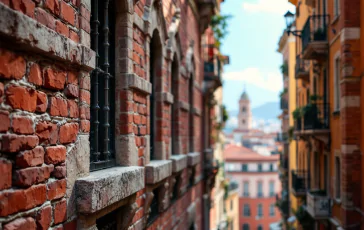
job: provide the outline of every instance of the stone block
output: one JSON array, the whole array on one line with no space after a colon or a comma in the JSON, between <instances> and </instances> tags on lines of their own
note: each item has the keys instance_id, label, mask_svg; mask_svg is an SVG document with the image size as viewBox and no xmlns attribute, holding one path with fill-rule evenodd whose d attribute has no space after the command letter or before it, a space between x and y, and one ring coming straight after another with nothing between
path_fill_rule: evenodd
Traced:
<instances>
[{"instance_id":1,"label":"stone block","mask_svg":"<svg viewBox=\"0 0 364 230\"><path fill-rule=\"evenodd\" d=\"M191 152L193 153L189 153L187 154L188 158L188 166L194 166L199 163L200 163L200 153L196 152Z\"/></svg>"},{"instance_id":2,"label":"stone block","mask_svg":"<svg viewBox=\"0 0 364 230\"><path fill-rule=\"evenodd\" d=\"M151 160L149 164L145 166L145 173L146 183L149 184L155 184L172 175L172 161L170 160Z\"/></svg>"},{"instance_id":3,"label":"stone block","mask_svg":"<svg viewBox=\"0 0 364 230\"><path fill-rule=\"evenodd\" d=\"M89 176L83 178L79 178L76 182L76 192L77 198L76 203L78 212L85 214L94 213L131 195L144 188L144 168L135 166L133 167L115 167L99 171L91 172Z\"/></svg>"},{"instance_id":4,"label":"stone block","mask_svg":"<svg viewBox=\"0 0 364 230\"><path fill-rule=\"evenodd\" d=\"M190 106L189 103L183 101L179 101L178 103L178 107L183 110L188 111L190 110Z\"/></svg>"},{"instance_id":5,"label":"stone block","mask_svg":"<svg viewBox=\"0 0 364 230\"><path fill-rule=\"evenodd\" d=\"M179 172L186 168L187 166L187 155L172 155L170 158L171 161L172 159L172 172L175 173Z\"/></svg>"},{"instance_id":6,"label":"stone block","mask_svg":"<svg viewBox=\"0 0 364 230\"><path fill-rule=\"evenodd\" d=\"M115 155L117 164L124 166L128 166L137 165L138 159L138 150L136 146L135 140L135 136L133 135L121 135L117 137L116 146L116 151Z\"/></svg>"}]
</instances>

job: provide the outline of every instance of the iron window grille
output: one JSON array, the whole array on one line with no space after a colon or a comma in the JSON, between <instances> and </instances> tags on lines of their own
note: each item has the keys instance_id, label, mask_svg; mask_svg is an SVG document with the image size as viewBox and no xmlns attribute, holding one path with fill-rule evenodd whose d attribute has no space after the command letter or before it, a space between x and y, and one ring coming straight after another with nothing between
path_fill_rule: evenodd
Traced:
<instances>
[{"instance_id":1,"label":"iron window grille","mask_svg":"<svg viewBox=\"0 0 364 230\"><path fill-rule=\"evenodd\" d=\"M115 72L115 23L114 0L92 0L91 35L91 48L96 52L96 67L91 74L91 127L90 138L91 148L90 171L102 169L115 166L114 126L114 116L115 106L114 102L115 88L114 90L115 82L114 76Z\"/></svg>"},{"instance_id":2,"label":"iron window grille","mask_svg":"<svg viewBox=\"0 0 364 230\"><path fill-rule=\"evenodd\" d=\"M98 230L117 230L118 208L110 213L104 216L103 216L96 220L96 225Z\"/></svg>"}]
</instances>

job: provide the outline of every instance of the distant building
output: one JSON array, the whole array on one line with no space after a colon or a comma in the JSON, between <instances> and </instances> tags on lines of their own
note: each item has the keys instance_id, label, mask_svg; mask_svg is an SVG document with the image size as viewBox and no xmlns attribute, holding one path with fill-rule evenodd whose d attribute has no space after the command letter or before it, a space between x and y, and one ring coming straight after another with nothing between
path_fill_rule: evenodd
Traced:
<instances>
[{"instance_id":1,"label":"distant building","mask_svg":"<svg viewBox=\"0 0 364 230\"><path fill-rule=\"evenodd\" d=\"M248 229L269 229L270 224L280 221L281 217L276 205L276 194L280 193L281 189L278 173L278 168L277 163L279 159L279 155L273 155L265 156L245 147L236 145L229 145L224 149L225 169L226 175L231 181L235 181L238 185L239 203L239 229L247 230Z\"/></svg>"}]
</instances>

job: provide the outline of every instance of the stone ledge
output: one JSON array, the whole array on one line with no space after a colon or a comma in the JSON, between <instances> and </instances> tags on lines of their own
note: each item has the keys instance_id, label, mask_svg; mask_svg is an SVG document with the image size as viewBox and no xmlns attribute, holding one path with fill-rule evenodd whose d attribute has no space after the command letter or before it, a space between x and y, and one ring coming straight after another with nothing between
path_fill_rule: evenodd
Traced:
<instances>
[{"instance_id":1,"label":"stone ledge","mask_svg":"<svg viewBox=\"0 0 364 230\"><path fill-rule=\"evenodd\" d=\"M202 113L201 110L195 107L193 107L193 113L196 115L201 116Z\"/></svg>"},{"instance_id":2,"label":"stone ledge","mask_svg":"<svg viewBox=\"0 0 364 230\"><path fill-rule=\"evenodd\" d=\"M0 3L0 34L10 39L20 46L51 58L66 62L75 63L82 66L87 70L91 70L95 68L95 52L89 48L81 45L68 38L67 38L48 28L44 25L25 15L8 7L2 3Z\"/></svg>"},{"instance_id":3,"label":"stone ledge","mask_svg":"<svg viewBox=\"0 0 364 230\"><path fill-rule=\"evenodd\" d=\"M188 111L190 110L190 108L189 104L183 101L179 101L178 103L178 107L183 110Z\"/></svg>"},{"instance_id":4,"label":"stone ledge","mask_svg":"<svg viewBox=\"0 0 364 230\"><path fill-rule=\"evenodd\" d=\"M85 214L95 213L100 210L131 195L144 188L144 168L134 166L132 167L115 167L103 170L92 172L87 177L81 178L76 181L76 203L78 212Z\"/></svg>"},{"instance_id":5,"label":"stone ledge","mask_svg":"<svg viewBox=\"0 0 364 230\"><path fill-rule=\"evenodd\" d=\"M151 94L152 90L152 84L146 80L140 77L133 73L129 74L121 74L121 83L124 88L130 88L135 89L142 92L147 94Z\"/></svg>"},{"instance_id":6,"label":"stone ledge","mask_svg":"<svg viewBox=\"0 0 364 230\"><path fill-rule=\"evenodd\" d=\"M179 172L186 168L187 166L187 155L182 155L182 154L180 155L173 155L169 158L172 160L172 172L175 173Z\"/></svg>"},{"instance_id":7,"label":"stone ledge","mask_svg":"<svg viewBox=\"0 0 364 230\"><path fill-rule=\"evenodd\" d=\"M145 176L146 184L155 184L172 175L172 161L170 160L151 160L149 164L145 166Z\"/></svg>"},{"instance_id":8,"label":"stone ledge","mask_svg":"<svg viewBox=\"0 0 364 230\"><path fill-rule=\"evenodd\" d=\"M160 93L156 93L156 100L159 101L165 102L169 104L173 104L174 100L174 96L171 93L167 92L162 92Z\"/></svg>"},{"instance_id":9,"label":"stone ledge","mask_svg":"<svg viewBox=\"0 0 364 230\"><path fill-rule=\"evenodd\" d=\"M199 163L200 163L200 153L196 152L191 152L193 153L189 153L187 154L188 158L188 166L194 166Z\"/></svg>"}]
</instances>

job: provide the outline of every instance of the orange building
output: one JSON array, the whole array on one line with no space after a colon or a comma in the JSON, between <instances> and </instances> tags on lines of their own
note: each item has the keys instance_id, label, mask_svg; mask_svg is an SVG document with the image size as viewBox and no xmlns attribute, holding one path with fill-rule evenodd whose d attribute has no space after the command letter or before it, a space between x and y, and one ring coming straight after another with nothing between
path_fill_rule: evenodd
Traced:
<instances>
[{"instance_id":1,"label":"orange building","mask_svg":"<svg viewBox=\"0 0 364 230\"><path fill-rule=\"evenodd\" d=\"M276 206L276 196L281 190L281 185L279 180L277 163L279 159L279 155L264 156L242 146L236 145L228 145L224 151L225 167L226 175L231 181L235 181L238 185L239 205L239 228L244 230L253 229L269 229L269 225L281 220L281 216Z\"/></svg>"}]
</instances>

